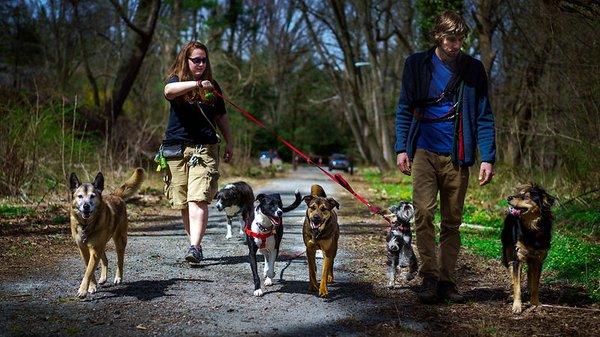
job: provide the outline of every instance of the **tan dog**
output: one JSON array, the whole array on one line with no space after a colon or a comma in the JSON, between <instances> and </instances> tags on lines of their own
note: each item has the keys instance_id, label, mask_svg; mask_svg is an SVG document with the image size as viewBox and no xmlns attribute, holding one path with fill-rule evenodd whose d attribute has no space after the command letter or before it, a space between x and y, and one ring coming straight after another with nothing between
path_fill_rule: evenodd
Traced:
<instances>
[{"instance_id":1,"label":"tan dog","mask_svg":"<svg viewBox=\"0 0 600 337\"><path fill-rule=\"evenodd\" d=\"M93 183L80 183L75 173L71 173L69 180L70 188L72 192L72 205L70 213L70 222L72 236L78 247L86 267L85 273L78 291L78 297L83 298L89 293L94 293L98 284L103 284L107 278L108 263L105 252L106 245L112 236L115 245L117 256L117 267L114 284L122 283L124 253L127 240L127 234L128 222L124 198L132 195L138 190L144 179L144 172L143 168L137 168L129 179L120 187L110 195L103 197L102 192L104 188L104 177L100 171L97 175ZM101 272L100 279L96 282L94 272L100 258L101 264Z\"/></svg>"},{"instance_id":2,"label":"tan dog","mask_svg":"<svg viewBox=\"0 0 600 337\"><path fill-rule=\"evenodd\" d=\"M332 283L334 279L333 274L333 270L334 260L337 253L339 234L339 227L336 214L334 208L339 208L339 203L332 198L327 198L325 193L322 187L318 185L312 185L311 190L311 195L305 196L303 199L308 206L303 226L303 238L306 248L309 272L309 292L317 291L316 270L316 252L318 249L322 250L324 256L321 281L318 288L319 296L324 297L328 297L327 283Z\"/></svg>"}]
</instances>

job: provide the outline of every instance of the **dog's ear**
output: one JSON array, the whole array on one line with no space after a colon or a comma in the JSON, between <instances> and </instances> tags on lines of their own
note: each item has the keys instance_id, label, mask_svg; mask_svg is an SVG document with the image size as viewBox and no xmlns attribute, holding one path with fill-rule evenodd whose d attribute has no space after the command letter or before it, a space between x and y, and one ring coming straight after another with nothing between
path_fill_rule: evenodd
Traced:
<instances>
[{"instance_id":1,"label":"dog's ear","mask_svg":"<svg viewBox=\"0 0 600 337\"><path fill-rule=\"evenodd\" d=\"M255 199L255 201L257 201L261 202L266 196L265 194L261 193L262 194L258 194Z\"/></svg>"},{"instance_id":2,"label":"dog's ear","mask_svg":"<svg viewBox=\"0 0 600 337\"><path fill-rule=\"evenodd\" d=\"M72 172L69 177L69 181L70 189L73 193L81 184L78 178L74 172Z\"/></svg>"},{"instance_id":3,"label":"dog's ear","mask_svg":"<svg viewBox=\"0 0 600 337\"><path fill-rule=\"evenodd\" d=\"M102 173L100 172L98 172L92 184L97 191L102 192L104 188L104 178Z\"/></svg>"},{"instance_id":4,"label":"dog's ear","mask_svg":"<svg viewBox=\"0 0 600 337\"><path fill-rule=\"evenodd\" d=\"M545 206L549 208L553 206L555 206L554 205L556 201L556 197L554 197L547 193L544 193L543 197L542 199Z\"/></svg>"},{"instance_id":5,"label":"dog's ear","mask_svg":"<svg viewBox=\"0 0 600 337\"><path fill-rule=\"evenodd\" d=\"M313 199L314 199L314 196L312 195L307 195L302 198L302 199L308 206Z\"/></svg>"},{"instance_id":6,"label":"dog's ear","mask_svg":"<svg viewBox=\"0 0 600 337\"><path fill-rule=\"evenodd\" d=\"M327 200L330 207L330 209L334 210L333 209L334 207L338 209L339 209L339 204L334 198L330 197L329 197L325 200Z\"/></svg>"}]
</instances>

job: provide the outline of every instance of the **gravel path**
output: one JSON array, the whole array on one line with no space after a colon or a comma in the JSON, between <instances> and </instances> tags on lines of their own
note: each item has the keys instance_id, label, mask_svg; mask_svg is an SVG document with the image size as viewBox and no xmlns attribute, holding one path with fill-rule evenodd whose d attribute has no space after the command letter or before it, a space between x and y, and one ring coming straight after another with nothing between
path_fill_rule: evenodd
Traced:
<instances>
[{"instance_id":1,"label":"gravel path","mask_svg":"<svg viewBox=\"0 0 600 337\"><path fill-rule=\"evenodd\" d=\"M187 241L178 213L165 208L146 216L131 225L126 253L124 284L118 286L106 285L84 300L78 300L75 296L83 271L83 265L75 249L56 265L49 265L24 277L0 281L0 335L172 335L345 335L349 336L369 334L363 326L377 324L382 318L374 314L380 306L385 306L381 299L373 295L373 285L359 281L343 267L353 262L353 256L341 246L333 268L337 283L330 286L330 299L322 299L307 293L308 286L307 263L304 255L293 259L283 275L283 280L279 278L280 272L290 259L305 251L300 230L306 207L303 202L300 207L284 216L285 231L279 260L276 264L276 281L261 298L254 297L251 271L247 262L247 246L236 238L225 240L225 216L211 206L208 229L203 242L205 260L201 268L191 268L183 262ZM254 192L281 192L285 206L292 202L294 189L299 188L302 195L308 194L312 183L320 183L329 195L335 197L342 193L341 189L313 168L301 168L282 179L274 179ZM109 265L109 283L114 275L115 253L111 242L108 253ZM406 322L415 330L422 330L423 326L416 322ZM344 218L340 217L342 235L350 229L344 229ZM319 270L322 259L318 259Z\"/></svg>"}]
</instances>

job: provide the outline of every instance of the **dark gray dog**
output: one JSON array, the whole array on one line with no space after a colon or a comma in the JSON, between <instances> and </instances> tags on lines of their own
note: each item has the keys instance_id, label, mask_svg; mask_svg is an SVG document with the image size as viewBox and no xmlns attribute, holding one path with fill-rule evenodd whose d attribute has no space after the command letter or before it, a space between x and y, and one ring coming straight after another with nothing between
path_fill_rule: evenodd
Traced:
<instances>
[{"instance_id":1,"label":"dark gray dog","mask_svg":"<svg viewBox=\"0 0 600 337\"><path fill-rule=\"evenodd\" d=\"M414 215L414 208L412 204L408 202L402 201L399 205L390 207L389 210L391 214L392 225L386 239L387 243L388 286L393 287L398 266L403 267L409 267L409 271L405 275L405 281L411 280L415 277L418 267L417 260L412 247L412 236L410 227L410 223Z\"/></svg>"},{"instance_id":2,"label":"dark gray dog","mask_svg":"<svg viewBox=\"0 0 600 337\"><path fill-rule=\"evenodd\" d=\"M244 237L245 235L243 230L245 226L249 226L252 221L254 213L253 209L254 197L252 188L246 183L242 181L238 181L224 186L215 196L216 203L214 204L219 211L225 211L227 220L227 230L226 239L232 238L232 219L237 216L241 216L241 220L239 233L241 237Z\"/></svg>"}]
</instances>

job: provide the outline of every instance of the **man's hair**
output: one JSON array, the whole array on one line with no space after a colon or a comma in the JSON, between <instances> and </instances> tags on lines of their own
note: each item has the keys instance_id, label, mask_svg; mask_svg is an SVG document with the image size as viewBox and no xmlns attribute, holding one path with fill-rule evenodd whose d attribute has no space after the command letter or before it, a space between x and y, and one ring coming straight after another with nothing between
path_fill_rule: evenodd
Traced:
<instances>
[{"instance_id":1,"label":"man's hair","mask_svg":"<svg viewBox=\"0 0 600 337\"><path fill-rule=\"evenodd\" d=\"M191 41L183 45L167 74L167 80L173 76L177 76L180 81L188 81L195 80L193 75L188 65L188 59L194 49L200 49L205 52L207 60L205 69L200 80L206 80L213 81L211 66L208 48L202 43L195 41ZM184 99L187 101L194 101L198 99L199 90L193 90L184 95Z\"/></svg>"},{"instance_id":2,"label":"man's hair","mask_svg":"<svg viewBox=\"0 0 600 337\"><path fill-rule=\"evenodd\" d=\"M445 36L452 35L459 37L465 38L469 32L469 28L464 19L460 15L453 11L447 10L442 13L436 17L435 25L432 32L432 37L436 44L440 44Z\"/></svg>"}]
</instances>

